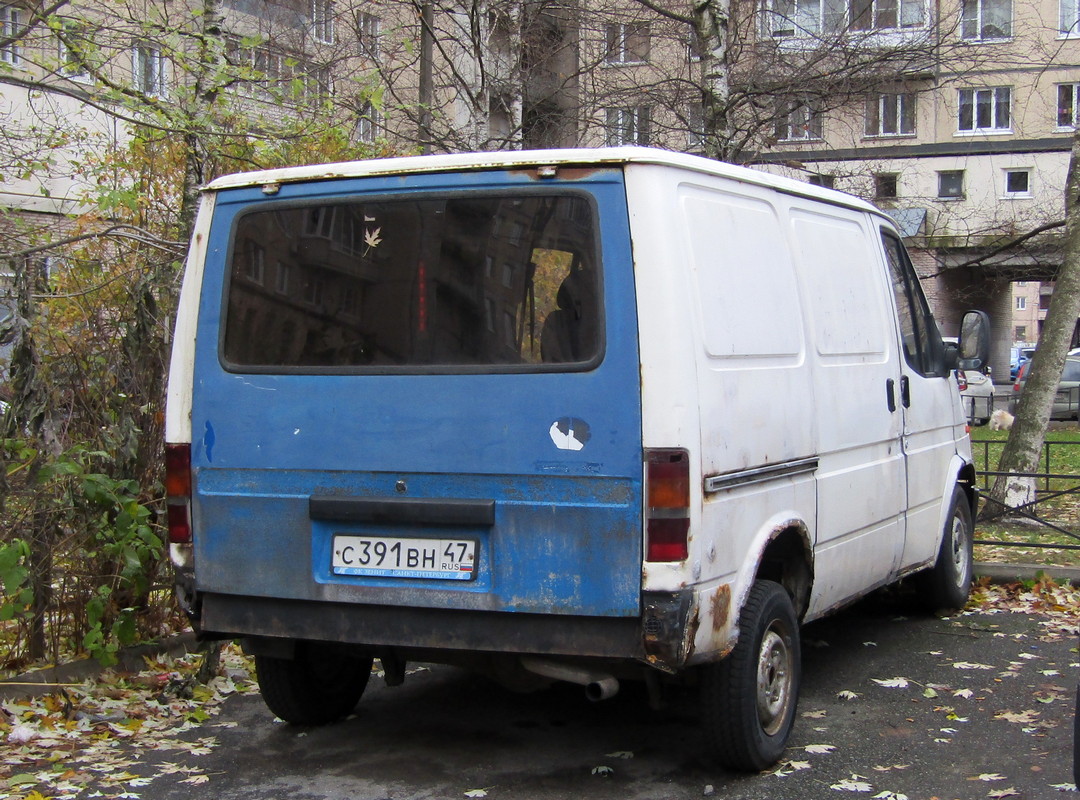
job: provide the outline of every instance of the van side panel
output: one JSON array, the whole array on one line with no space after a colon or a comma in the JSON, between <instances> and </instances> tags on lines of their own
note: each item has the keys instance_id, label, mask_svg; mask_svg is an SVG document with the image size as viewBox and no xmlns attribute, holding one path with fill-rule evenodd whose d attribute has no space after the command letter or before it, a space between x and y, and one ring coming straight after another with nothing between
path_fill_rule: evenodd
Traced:
<instances>
[{"instance_id":1,"label":"van side panel","mask_svg":"<svg viewBox=\"0 0 1080 800\"><path fill-rule=\"evenodd\" d=\"M275 600L604 617L636 617L640 612L642 545L642 459L636 312L625 196L619 169L594 170L574 180L539 184L529 174L500 172L288 183L271 196L252 188L219 191L206 263L195 352L192 409L196 584L202 594ZM340 374L225 369L221 355L227 260L238 216L255 210L414 193L453 197L466 188L471 192L578 192L597 213L597 243L603 259L603 358L587 368L562 371L481 370L466 374L429 371ZM336 574L330 568L335 535L476 541L475 572L466 579ZM264 320L269 336L279 336L272 314ZM385 229L378 234L390 243L396 231Z\"/></svg>"},{"instance_id":2,"label":"van side panel","mask_svg":"<svg viewBox=\"0 0 1080 800\"><path fill-rule=\"evenodd\" d=\"M685 447L691 452L693 490L701 492L693 510L690 558L684 564L646 564L646 590L693 585L696 629L691 661L714 657L730 648L738 611L770 540L786 531L807 549L813 588L805 616L813 618L894 578L900 569L906 534L907 495L900 363L890 285L883 265L877 228L868 214L724 179L688 178L633 164L627 170L639 298L643 386L643 442L646 447ZM663 315L689 307L693 327L688 331Z\"/></svg>"},{"instance_id":3,"label":"van side panel","mask_svg":"<svg viewBox=\"0 0 1080 800\"><path fill-rule=\"evenodd\" d=\"M813 616L886 581L898 564L904 541L905 479L904 456L901 445L902 415L900 392L900 369L887 285L872 231L867 230L865 214L792 200L790 228L813 329L816 414L819 426L818 533L814 591L809 614Z\"/></svg>"},{"instance_id":4,"label":"van side panel","mask_svg":"<svg viewBox=\"0 0 1080 800\"><path fill-rule=\"evenodd\" d=\"M817 514L812 459L816 451L811 372L806 356L806 324L776 193L737 181L682 176L635 165L628 169L639 298L643 368L643 436L647 447L686 447L691 453L695 502L689 560L683 565L646 565L646 588L658 588L681 584L693 585L695 630L689 661L713 660L730 648L743 595L749 590L759 558L770 539L786 529L798 530L809 549ZM750 472L764 469L765 473L746 480ZM654 328L665 335L648 335Z\"/></svg>"}]
</instances>

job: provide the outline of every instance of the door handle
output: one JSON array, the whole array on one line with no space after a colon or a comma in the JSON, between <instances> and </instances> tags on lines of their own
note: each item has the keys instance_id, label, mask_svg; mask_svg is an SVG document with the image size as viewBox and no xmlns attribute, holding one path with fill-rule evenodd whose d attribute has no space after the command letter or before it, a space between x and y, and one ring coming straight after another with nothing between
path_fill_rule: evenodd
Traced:
<instances>
[{"instance_id":1,"label":"door handle","mask_svg":"<svg viewBox=\"0 0 1080 800\"><path fill-rule=\"evenodd\" d=\"M905 408L909 408L911 404L910 391L910 379L905 375L900 378L900 390L902 403Z\"/></svg>"},{"instance_id":2,"label":"door handle","mask_svg":"<svg viewBox=\"0 0 1080 800\"><path fill-rule=\"evenodd\" d=\"M887 405L890 412L896 412L895 386L895 380L890 378L886 382Z\"/></svg>"}]
</instances>

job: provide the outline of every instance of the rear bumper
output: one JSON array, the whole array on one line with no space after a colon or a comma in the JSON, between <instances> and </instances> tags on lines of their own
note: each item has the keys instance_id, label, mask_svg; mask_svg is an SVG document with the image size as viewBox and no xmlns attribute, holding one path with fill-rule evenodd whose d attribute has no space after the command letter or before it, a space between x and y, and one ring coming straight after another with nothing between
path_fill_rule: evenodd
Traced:
<instances>
[{"instance_id":1,"label":"rear bumper","mask_svg":"<svg viewBox=\"0 0 1080 800\"><path fill-rule=\"evenodd\" d=\"M323 640L371 647L422 651L487 652L647 660L640 617L593 617L457 610L302 601L219 594L202 594L198 629L207 638L267 637L288 640Z\"/></svg>"}]
</instances>

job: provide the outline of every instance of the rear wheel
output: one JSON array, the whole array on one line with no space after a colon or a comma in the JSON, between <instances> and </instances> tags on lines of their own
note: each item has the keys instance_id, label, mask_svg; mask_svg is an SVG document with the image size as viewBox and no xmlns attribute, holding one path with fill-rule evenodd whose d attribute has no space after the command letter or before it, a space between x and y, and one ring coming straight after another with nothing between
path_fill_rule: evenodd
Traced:
<instances>
[{"instance_id":1,"label":"rear wheel","mask_svg":"<svg viewBox=\"0 0 1080 800\"><path fill-rule=\"evenodd\" d=\"M293 659L256 655L255 660L259 686L265 703L275 715L292 724L323 724L337 720L349 714L356 705L364 691L370 676L373 659L355 654L335 645L317 642L298 642Z\"/></svg>"},{"instance_id":2,"label":"rear wheel","mask_svg":"<svg viewBox=\"0 0 1080 800\"><path fill-rule=\"evenodd\" d=\"M704 729L709 746L720 763L731 768L746 771L759 771L775 763L783 753L794 721L801 678L801 654L798 622L792 602L785 589L775 582L762 580L755 583L741 612L738 643L729 656L719 662L704 667L702 679L702 708Z\"/></svg>"},{"instance_id":3,"label":"rear wheel","mask_svg":"<svg viewBox=\"0 0 1080 800\"><path fill-rule=\"evenodd\" d=\"M922 587L927 605L932 610L962 608L968 601L973 573L973 524L971 511L965 492L959 487L955 487L936 562L934 566L922 575Z\"/></svg>"}]
</instances>

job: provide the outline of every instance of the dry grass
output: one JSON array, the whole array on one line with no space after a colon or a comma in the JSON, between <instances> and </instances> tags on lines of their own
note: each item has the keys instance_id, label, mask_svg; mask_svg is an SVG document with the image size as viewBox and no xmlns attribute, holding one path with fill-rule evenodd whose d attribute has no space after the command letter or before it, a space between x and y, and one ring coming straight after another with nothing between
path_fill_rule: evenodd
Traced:
<instances>
[{"instance_id":1,"label":"dry grass","mask_svg":"<svg viewBox=\"0 0 1080 800\"><path fill-rule=\"evenodd\" d=\"M976 545L975 558L980 561L1038 564L1052 566L1080 566L1080 550L1070 550L1067 546L1080 546L1080 530L1077 525L1080 514L1080 432L1075 424L1054 423L1048 434L1039 470L1048 474L1076 477L1039 480L1037 488L1037 517L1067 532L1023 519L1004 519L989 523L977 523L976 540L1009 541L1009 545ZM973 451L977 468L981 474L988 469L995 469L1008 432L980 428L972 433ZM991 478L983 476L982 486L985 490ZM1044 545L1040 547L1023 547L1024 543Z\"/></svg>"}]
</instances>

